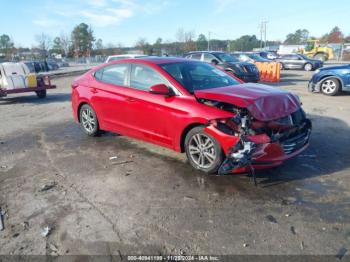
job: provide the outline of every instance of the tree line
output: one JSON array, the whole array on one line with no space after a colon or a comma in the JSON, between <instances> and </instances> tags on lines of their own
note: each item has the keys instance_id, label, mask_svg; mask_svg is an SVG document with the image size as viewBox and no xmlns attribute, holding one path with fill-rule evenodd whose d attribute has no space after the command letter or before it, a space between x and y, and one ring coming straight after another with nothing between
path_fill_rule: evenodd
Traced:
<instances>
[{"instance_id":1,"label":"tree line","mask_svg":"<svg viewBox=\"0 0 350 262\"><path fill-rule=\"evenodd\" d=\"M120 44L116 45L110 44L104 45L103 40L95 38L93 29L85 23L81 23L75 27L70 34L62 34L53 38L45 33L35 36L36 46L32 48L16 48L12 39L8 35L4 34L0 36L0 58L12 61L17 54L29 53L33 59L38 58L46 58L59 55L62 57L87 57L99 55L104 56L124 53L130 50L137 50L149 55L160 55L164 54L175 55L181 55L189 51L204 50L210 49L211 50L226 51L230 52L235 51L249 51L264 46L272 46L282 44L304 44L310 39L316 39L310 35L308 29L299 29L292 33L288 34L283 42L279 41L267 41L266 43L260 40L254 35L244 35L234 40L230 39L225 40L215 39L209 39L203 34L196 35L194 31L187 31L182 28L178 29L175 35L175 41L165 41L161 38L156 39L155 43L150 43L144 38L139 38L134 47L124 47ZM330 32L323 35L319 40L324 43L350 43L350 35L346 37L337 25Z\"/></svg>"}]
</instances>

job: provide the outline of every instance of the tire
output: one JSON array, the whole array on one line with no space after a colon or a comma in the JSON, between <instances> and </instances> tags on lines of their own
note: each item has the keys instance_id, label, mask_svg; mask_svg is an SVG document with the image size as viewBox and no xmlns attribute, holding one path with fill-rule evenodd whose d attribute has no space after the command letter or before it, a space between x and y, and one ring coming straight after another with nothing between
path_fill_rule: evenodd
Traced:
<instances>
[{"instance_id":1,"label":"tire","mask_svg":"<svg viewBox=\"0 0 350 262\"><path fill-rule=\"evenodd\" d=\"M81 127L86 135L93 137L99 135L100 131L99 127L99 123L95 112L90 105L86 104L84 104L80 109L79 116L81 117L79 118Z\"/></svg>"},{"instance_id":2,"label":"tire","mask_svg":"<svg viewBox=\"0 0 350 262\"><path fill-rule=\"evenodd\" d=\"M219 143L210 135L204 132L204 127L196 127L191 130L187 133L185 140L185 149L188 160L192 167L208 174L212 174L217 172L223 162L224 156L223 152ZM205 147L203 146L208 145Z\"/></svg>"},{"instance_id":3,"label":"tire","mask_svg":"<svg viewBox=\"0 0 350 262\"><path fill-rule=\"evenodd\" d=\"M328 59L327 55L320 53L318 55L317 53L314 57L314 59L318 60L323 61L323 62L328 60Z\"/></svg>"},{"instance_id":4,"label":"tire","mask_svg":"<svg viewBox=\"0 0 350 262\"><path fill-rule=\"evenodd\" d=\"M39 90L41 91L36 91L36 94L39 99L41 99L46 98L47 94L47 90Z\"/></svg>"},{"instance_id":5,"label":"tire","mask_svg":"<svg viewBox=\"0 0 350 262\"><path fill-rule=\"evenodd\" d=\"M304 70L307 71L312 71L313 69L313 67L311 63L306 63L304 66Z\"/></svg>"},{"instance_id":6,"label":"tire","mask_svg":"<svg viewBox=\"0 0 350 262\"><path fill-rule=\"evenodd\" d=\"M320 85L320 89L322 93L329 96L333 96L337 95L340 91L340 83L338 79L334 78L330 78L323 80Z\"/></svg>"}]
</instances>

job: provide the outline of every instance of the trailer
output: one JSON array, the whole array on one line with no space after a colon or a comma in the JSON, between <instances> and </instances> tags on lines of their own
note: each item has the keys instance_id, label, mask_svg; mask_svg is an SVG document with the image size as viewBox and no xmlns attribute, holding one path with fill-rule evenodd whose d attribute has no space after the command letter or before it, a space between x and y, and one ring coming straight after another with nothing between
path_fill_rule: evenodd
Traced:
<instances>
[{"instance_id":1,"label":"trailer","mask_svg":"<svg viewBox=\"0 0 350 262\"><path fill-rule=\"evenodd\" d=\"M38 98L45 98L47 94L47 89L54 89L57 87L51 84L49 76L45 75L37 75L30 72L27 66L23 63L2 63L0 66L0 97L4 97L10 94L15 94L31 92L35 92Z\"/></svg>"},{"instance_id":2,"label":"trailer","mask_svg":"<svg viewBox=\"0 0 350 262\"><path fill-rule=\"evenodd\" d=\"M55 89L56 87L56 85L52 85L50 80L47 76L48 79L46 81L39 79L38 78L38 83L36 87L16 88L8 90L2 89L0 89L0 97L6 97L7 95L14 94L24 93L31 92L35 92L38 98L45 98L47 94L47 90L50 89Z\"/></svg>"}]
</instances>

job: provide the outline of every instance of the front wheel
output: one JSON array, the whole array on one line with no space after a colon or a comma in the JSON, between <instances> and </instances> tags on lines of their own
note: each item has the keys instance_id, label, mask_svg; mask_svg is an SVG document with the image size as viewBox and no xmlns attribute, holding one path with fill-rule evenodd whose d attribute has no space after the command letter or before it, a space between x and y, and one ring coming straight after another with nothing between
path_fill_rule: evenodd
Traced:
<instances>
[{"instance_id":1,"label":"front wheel","mask_svg":"<svg viewBox=\"0 0 350 262\"><path fill-rule=\"evenodd\" d=\"M191 130L187 135L185 141L185 148L187 157L192 167L199 170L209 174L217 172L223 161L224 156L220 145L215 138L204 132L204 127L196 127Z\"/></svg>"},{"instance_id":2,"label":"front wheel","mask_svg":"<svg viewBox=\"0 0 350 262\"><path fill-rule=\"evenodd\" d=\"M320 88L323 94L331 96L337 95L340 90L340 84L338 80L334 78L330 78L325 80L321 83Z\"/></svg>"},{"instance_id":3,"label":"front wheel","mask_svg":"<svg viewBox=\"0 0 350 262\"><path fill-rule=\"evenodd\" d=\"M87 104L86 104L82 106L80 110L80 123L83 130L88 136L97 136L99 133L99 125L97 117L95 112L92 108L92 107Z\"/></svg>"},{"instance_id":4,"label":"front wheel","mask_svg":"<svg viewBox=\"0 0 350 262\"><path fill-rule=\"evenodd\" d=\"M36 91L36 93L37 97L41 99L46 98L47 92L46 90L39 90L41 91Z\"/></svg>"}]
</instances>

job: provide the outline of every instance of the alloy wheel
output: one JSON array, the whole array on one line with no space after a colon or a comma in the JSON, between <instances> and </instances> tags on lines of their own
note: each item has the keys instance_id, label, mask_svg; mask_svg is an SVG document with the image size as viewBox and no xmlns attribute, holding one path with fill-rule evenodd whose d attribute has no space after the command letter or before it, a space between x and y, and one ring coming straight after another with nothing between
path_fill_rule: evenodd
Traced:
<instances>
[{"instance_id":1,"label":"alloy wheel","mask_svg":"<svg viewBox=\"0 0 350 262\"><path fill-rule=\"evenodd\" d=\"M336 90L337 86L337 84L332 80L327 80L323 82L321 88L323 92L323 93L327 94L331 94Z\"/></svg>"},{"instance_id":2,"label":"alloy wheel","mask_svg":"<svg viewBox=\"0 0 350 262\"><path fill-rule=\"evenodd\" d=\"M215 148L214 143L211 138L203 134L196 134L190 139L189 146L189 153L192 160L198 167L198 168L205 169L210 168L214 163L216 159L216 152Z\"/></svg>"},{"instance_id":3,"label":"alloy wheel","mask_svg":"<svg viewBox=\"0 0 350 262\"><path fill-rule=\"evenodd\" d=\"M81 117L81 121L84 128L89 134L93 133L96 127L96 120L92 111L90 108L85 108L82 110Z\"/></svg>"}]
</instances>

